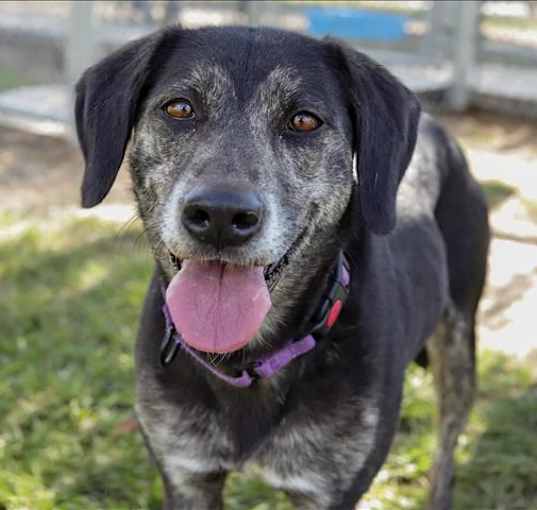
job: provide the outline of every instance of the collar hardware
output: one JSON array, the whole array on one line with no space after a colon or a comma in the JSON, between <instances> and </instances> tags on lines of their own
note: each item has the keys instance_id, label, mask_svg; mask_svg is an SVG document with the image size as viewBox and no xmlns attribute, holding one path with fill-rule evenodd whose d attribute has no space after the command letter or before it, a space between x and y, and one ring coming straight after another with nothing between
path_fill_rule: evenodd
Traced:
<instances>
[{"instance_id":1,"label":"collar hardware","mask_svg":"<svg viewBox=\"0 0 537 510\"><path fill-rule=\"evenodd\" d=\"M163 307L163 313L166 321L165 332L161 342L160 353L160 363L163 367L172 363L181 347L180 343L175 340L176 331L166 305L166 307Z\"/></svg>"}]
</instances>

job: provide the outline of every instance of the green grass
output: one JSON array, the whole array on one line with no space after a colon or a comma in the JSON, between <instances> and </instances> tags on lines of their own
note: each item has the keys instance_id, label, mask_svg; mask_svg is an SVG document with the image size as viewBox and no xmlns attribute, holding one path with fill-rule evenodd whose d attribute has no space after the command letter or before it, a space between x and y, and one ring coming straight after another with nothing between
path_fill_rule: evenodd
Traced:
<instances>
[{"instance_id":1,"label":"green grass","mask_svg":"<svg viewBox=\"0 0 537 510\"><path fill-rule=\"evenodd\" d=\"M481 182L481 186L485 194L489 207L492 209L499 207L503 202L512 196L516 193L516 189L508 185L503 182L495 180L492 180Z\"/></svg>"},{"instance_id":2,"label":"green grass","mask_svg":"<svg viewBox=\"0 0 537 510\"><path fill-rule=\"evenodd\" d=\"M29 85L33 82L27 78L24 78L17 72L11 69L7 68L3 68L0 73L0 91L20 86Z\"/></svg>"},{"instance_id":3,"label":"green grass","mask_svg":"<svg viewBox=\"0 0 537 510\"><path fill-rule=\"evenodd\" d=\"M480 25L484 28L495 28L517 30L537 30L537 20L533 17L519 17L497 16L490 16L483 19Z\"/></svg>"},{"instance_id":4,"label":"green grass","mask_svg":"<svg viewBox=\"0 0 537 510\"><path fill-rule=\"evenodd\" d=\"M485 352L480 354L480 386L477 400L468 426L461 438L457 456L458 463L454 510L537 510L537 442L535 436L537 429L537 389L535 367L497 353ZM386 464L368 496L380 502L379 509L386 510L421 509L426 498L428 484L427 471L431 464L435 446L431 417L435 412L430 374L417 367L411 367L407 379L400 432Z\"/></svg>"},{"instance_id":5,"label":"green grass","mask_svg":"<svg viewBox=\"0 0 537 510\"><path fill-rule=\"evenodd\" d=\"M150 464L138 433L127 430L132 417L133 385L132 348L140 306L151 271L151 262L135 227L118 234L119 226L90 220L74 220L60 228L52 226L29 228L9 238L0 238L0 444L0 510L86 510L159 509L162 489L155 469ZM478 402L458 454L459 463L455 510L537 510L537 390L532 366L503 356L486 354L481 363L481 388ZM389 458L368 497L372 507L384 510L418 509L426 496L427 473L435 446L431 418L434 411L430 375L415 366L409 373L399 435ZM227 510L293 510L285 496L266 487L252 473L231 476L225 492ZM17 219L9 215L0 216L1 229L15 225Z\"/></svg>"},{"instance_id":6,"label":"green grass","mask_svg":"<svg viewBox=\"0 0 537 510\"><path fill-rule=\"evenodd\" d=\"M531 221L537 224L537 201L524 198L522 198L522 202L524 206Z\"/></svg>"}]
</instances>

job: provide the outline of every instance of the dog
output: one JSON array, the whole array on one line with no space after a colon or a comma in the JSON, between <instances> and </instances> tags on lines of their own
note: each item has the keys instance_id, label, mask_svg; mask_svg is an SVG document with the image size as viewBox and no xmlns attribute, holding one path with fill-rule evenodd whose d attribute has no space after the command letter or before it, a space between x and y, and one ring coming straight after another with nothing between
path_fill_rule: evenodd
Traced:
<instances>
[{"instance_id":1,"label":"dog","mask_svg":"<svg viewBox=\"0 0 537 510\"><path fill-rule=\"evenodd\" d=\"M451 509L454 468L453 453L471 407L475 383L475 315L485 279L489 234L486 203L458 145L429 114L422 113L418 99L381 65L331 37L323 40L269 28L219 27L188 30L172 26L134 41L88 69L77 83L75 112L77 133L86 164L82 187L82 206L93 207L105 198L126 155L137 207L157 265L144 304L136 350L136 412L146 444L162 476L165 492L163 509L222 509L222 489L228 472L254 466L269 484L286 492L298 509L353 509L384 462L397 429L406 367L415 360L432 368L439 401L439 444L431 475L430 510Z\"/></svg>"}]
</instances>

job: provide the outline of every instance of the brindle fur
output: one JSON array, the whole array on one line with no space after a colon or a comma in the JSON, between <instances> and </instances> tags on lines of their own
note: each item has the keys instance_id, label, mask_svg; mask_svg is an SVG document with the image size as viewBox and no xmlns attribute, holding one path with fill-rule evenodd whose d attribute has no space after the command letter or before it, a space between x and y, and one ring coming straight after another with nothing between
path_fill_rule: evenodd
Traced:
<instances>
[{"instance_id":1,"label":"brindle fur","mask_svg":"<svg viewBox=\"0 0 537 510\"><path fill-rule=\"evenodd\" d=\"M458 147L428 115L420 115L419 101L388 72L363 55L333 40L320 41L272 29L210 28L192 31L170 28L134 42L88 70L78 84L76 112L78 134L87 165L82 189L84 206L99 204L111 187L129 142L128 157L138 209L156 260L156 270L145 300L136 352L137 413L146 443L160 470L165 486L165 510L222 508L221 491L228 471L253 467L273 486L284 489L300 509L351 509L367 489L385 459L397 427L405 368L417 357L436 328L443 331L427 343L440 399L440 442L431 487L431 510L449 510L453 475L453 451L471 405L474 382L474 317L484 281L488 241L487 208ZM220 369L229 371L303 333L318 302L339 249L345 249L351 261L352 286L348 301L329 336L319 341L315 350L298 359L269 380L260 381L248 389L236 389L219 380L182 352L167 369L159 365L159 344L164 330L160 284L168 282L177 271L169 256L221 260L229 263L265 266L277 262L299 239L299 243L271 294L272 308L256 337L247 348L218 360ZM208 184L260 193L265 211L262 229L246 244L217 250L192 238L179 221L187 192ZM325 122L319 130L308 134L291 133L287 127L290 116L301 109L315 112ZM161 105L174 98L190 98L197 116L194 120L178 121L165 116Z\"/></svg>"}]
</instances>

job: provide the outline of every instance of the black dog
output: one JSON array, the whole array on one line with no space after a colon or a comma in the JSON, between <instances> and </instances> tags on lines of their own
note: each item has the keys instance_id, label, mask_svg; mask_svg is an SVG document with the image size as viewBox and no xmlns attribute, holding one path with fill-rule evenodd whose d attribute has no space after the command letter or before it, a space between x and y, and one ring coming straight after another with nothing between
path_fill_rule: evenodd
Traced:
<instances>
[{"instance_id":1,"label":"black dog","mask_svg":"<svg viewBox=\"0 0 537 510\"><path fill-rule=\"evenodd\" d=\"M321 41L272 29L210 28L190 31L171 27L129 44L87 71L77 86L76 116L78 135L87 165L82 188L83 206L93 207L107 195L127 150L139 212L156 259L156 270L146 298L137 347L137 414L148 446L166 483L165 509L221 509L221 489L229 471L255 464L269 483L288 492L299 508L351 509L367 489L385 459L397 427L405 369L412 360L429 358L440 398L440 435L438 455L433 469L430 509L450 509L454 448L471 406L474 384L475 313L484 283L489 235L485 202L456 143L427 115L420 115L418 99L379 64L334 40Z\"/></svg>"}]
</instances>

